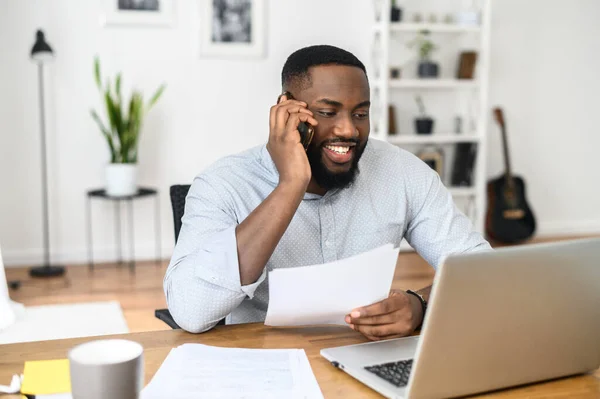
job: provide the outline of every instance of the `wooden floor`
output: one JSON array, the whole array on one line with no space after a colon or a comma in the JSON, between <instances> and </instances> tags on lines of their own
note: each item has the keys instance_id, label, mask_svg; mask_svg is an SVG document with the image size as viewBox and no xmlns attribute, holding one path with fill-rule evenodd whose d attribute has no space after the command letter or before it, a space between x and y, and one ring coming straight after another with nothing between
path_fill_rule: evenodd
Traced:
<instances>
[{"instance_id":1,"label":"wooden floor","mask_svg":"<svg viewBox=\"0 0 600 399\"><path fill-rule=\"evenodd\" d=\"M65 277L50 279L33 279L29 277L27 268L10 268L6 270L8 281L21 280L21 287L17 290L11 290L10 295L13 300L28 306L68 303L75 303L116 300L120 303L131 332L152 331L170 329L164 323L154 318L154 309L166 307L162 284L168 261L159 264L152 262L138 262L135 274L131 274L127 266L119 266L115 264L105 264L97 265L94 271L90 272L86 266L68 266ZM393 288L406 289L417 289L429 285L433 279L434 271L417 253L402 253L399 258L393 284ZM553 241L576 237L564 237L537 241Z\"/></svg>"}]
</instances>

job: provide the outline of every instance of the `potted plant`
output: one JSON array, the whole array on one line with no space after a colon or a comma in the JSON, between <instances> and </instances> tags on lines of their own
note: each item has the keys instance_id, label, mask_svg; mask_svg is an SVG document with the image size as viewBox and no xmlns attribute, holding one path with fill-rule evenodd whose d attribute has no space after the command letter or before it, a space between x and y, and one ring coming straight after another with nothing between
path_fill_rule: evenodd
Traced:
<instances>
[{"instance_id":1,"label":"potted plant","mask_svg":"<svg viewBox=\"0 0 600 399\"><path fill-rule=\"evenodd\" d=\"M391 3L391 22L400 22L402 19L402 10L401 8L397 6L396 0L392 0Z\"/></svg>"},{"instance_id":2,"label":"potted plant","mask_svg":"<svg viewBox=\"0 0 600 399\"><path fill-rule=\"evenodd\" d=\"M421 116L415 119L415 125L417 134L431 134L433 130L434 120L428 116L427 116L425 108L421 98L418 94L415 98Z\"/></svg>"},{"instance_id":3,"label":"potted plant","mask_svg":"<svg viewBox=\"0 0 600 399\"><path fill-rule=\"evenodd\" d=\"M108 123L104 124L95 110L91 110L91 116L96 122L107 142L110 152L110 162L105 168L106 188L107 194L113 196L128 196L137 193L137 170L139 137L144 115L157 101L165 89L165 85L161 85L151 98L149 102L145 104L141 93L134 89L129 101L123 99L121 92L121 73L117 74L112 87L109 79L103 87L100 72L100 63L97 56L94 62L94 72L96 84L101 95L103 104L107 115Z\"/></svg>"},{"instance_id":4,"label":"potted plant","mask_svg":"<svg viewBox=\"0 0 600 399\"><path fill-rule=\"evenodd\" d=\"M431 78L439 76L439 68L438 64L432 61L430 57L432 52L438 47L429 39L429 31L425 30L419 32L415 39L409 43L410 47L418 46L419 53L418 76L422 78Z\"/></svg>"}]
</instances>

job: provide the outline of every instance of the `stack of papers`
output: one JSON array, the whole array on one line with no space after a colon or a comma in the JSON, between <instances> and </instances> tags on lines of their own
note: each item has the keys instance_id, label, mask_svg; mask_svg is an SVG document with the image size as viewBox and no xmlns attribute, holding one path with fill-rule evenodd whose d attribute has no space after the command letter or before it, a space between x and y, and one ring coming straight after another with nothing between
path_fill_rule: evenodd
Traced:
<instances>
[{"instance_id":1,"label":"stack of papers","mask_svg":"<svg viewBox=\"0 0 600 399\"><path fill-rule=\"evenodd\" d=\"M277 399L284 398L322 399L323 397L304 351L297 349L246 349L213 347L199 344L184 344L171 351L151 381L142 392L141 399L153 399L176 398L180 399L215 398Z\"/></svg>"},{"instance_id":2,"label":"stack of papers","mask_svg":"<svg viewBox=\"0 0 600 399\"><path fill-rule=\"evenodd\" d=\"M349 258L319 265L274 270L269 273L269 304L265 324L273 326L329 324L346 324L344 319L353 309L378 302L388 297L391 287L398 257L399 248L394 248L391 243Z\"/></svg>"}]
</instances>

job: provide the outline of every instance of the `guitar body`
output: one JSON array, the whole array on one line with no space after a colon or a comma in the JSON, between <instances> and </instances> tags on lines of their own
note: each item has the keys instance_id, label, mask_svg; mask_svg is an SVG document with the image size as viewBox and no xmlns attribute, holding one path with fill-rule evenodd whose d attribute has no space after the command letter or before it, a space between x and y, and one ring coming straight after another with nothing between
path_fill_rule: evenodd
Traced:
<instances>
[{"instance_id":1,"label":"guitar body","mask_svg":"<svg viewBox=\"0 0 600 399\"><path fill-rule=\"evenodd\" d=\"M487 185L487 194L488 202L486 218L486 234L495 241L503 243L517 243L531 238L535 232L536 228L536 222L535 217L527 201L525 185L523 179L517 176L512 176L513 181L512 188L507 183L505 175L502 175L489 181Z\"/></svg>"},{"instance_id":2,"label":"guitar body","mask_svg":"<svg viewBox=\"0 0 600 399\"><path fill-rule=\"evenodd\" d=\"M533 236L537 227L534 215L527 201L526 196L525 182L521 177L515 176L512 173L508 148L508 142L504 117L502 109L495 107L494 112L495 119L501 129L505 164L505 173L498 177L489 181L487 187L487 207L485 231L488 237L497 242L511 244L526 240Z\"/></svg>"}]
</instances>

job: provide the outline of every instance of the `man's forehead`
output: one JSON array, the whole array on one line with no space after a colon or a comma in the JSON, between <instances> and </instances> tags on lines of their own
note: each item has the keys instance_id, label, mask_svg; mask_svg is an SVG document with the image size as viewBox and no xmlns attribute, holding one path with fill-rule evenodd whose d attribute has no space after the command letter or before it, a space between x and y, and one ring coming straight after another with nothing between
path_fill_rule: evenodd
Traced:
<instances>
[{"instance_id":1,"label":"man's forehead","mask_svg":"<svg viewBox=\"0 0 600 399\"><path fill-rule=\"evenodd\" d=\"M359 101L369 100L369 86L364 72L359 68L351 66L339 65L323 65L309 68L309 72L311 76L311 86L305 90L306 94L312 97L335 97L340 96Z\"/></svg>"},{"instance_id":2,"label":"man's forehead","mask_svg":"<svg viewBox=\"0 0 600 399\"><path fill-rule=\"evenodd\" d=\"M329 86L333 85L346 86L354 86L354 85L369 86L364 72L358 67L342 65L321 65L309 68L309 72L312 85Z\"/></svg>"}]
</instances>

